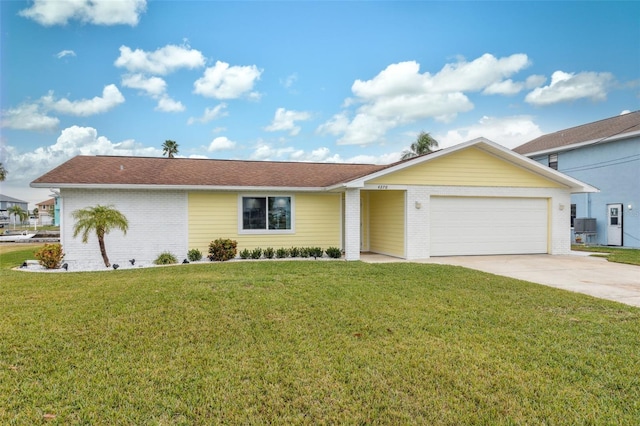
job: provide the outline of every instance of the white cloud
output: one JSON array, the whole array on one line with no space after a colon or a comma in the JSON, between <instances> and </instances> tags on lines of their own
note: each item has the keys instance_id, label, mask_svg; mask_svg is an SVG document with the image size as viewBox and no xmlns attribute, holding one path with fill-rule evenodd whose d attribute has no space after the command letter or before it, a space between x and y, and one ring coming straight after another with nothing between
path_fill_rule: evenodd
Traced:
<instances>
[{"instance_id":1,"label":"white cloud","mask_svg":"<svg viewBox=\"0 0 640 426\"><path fill-rule=\"evenodd\" d=\"M103 113L108 111L125 101L125 98L113 83L104 87L102 97L97 96L91 99L73 101L63 98L59 100L54 100L52 91L41 99L45 107L60 113L78 116L88 116Z\"/></svg>"},{"instance_id":2,"label":"white cloud","mask_svg":"<svg viewBox=\"0 0 640 426\"><path fill-rule=\"evenodd\" d=\"M141 72L143 73L165 75L182 68L192 69L201 67L205 65L205 59L201 52L186 46L167 45L153 52L149 52L139 49L133 50L126 46L120 46L120 55L116 60L114 64L118 67L122 67L133 73Z\"/></svg>"},{"instance_id":3,"label":"white cloud","mask_svg":"<svg viewBox=\"0 0 640 426\"><path fill-rule=\"evenodd\" d=\"M490 85L485 88L482 93L485 94L491 95L495 94L500 95L508 95L506 96L514 95L522 91L525 87L524 83L518 82L514 82L511 78L503 81L497 82Z\"/></svg>"},{"instance_id":4,"label":"white cloud","mask_svg":"<svg viewBox=\"0 0 640 426\"><path fill-rule=\"evenodd\" d=\"M107 137L99 135L95 128L89 127L72 126L62 130L54 144L38 148L29 152L21 152L14 146L6 145L0 149L0 157L3 163L10 172L2 186L13 188L20 192L14 192L17 198L21 198L33 203L46 199L46 195L29 188L29 183L38 177L71 158L77 155L119 155L142 156L162 156L161 148L154 148L144 147L132 140L127 140L115 143L110 141ZM35 192L36 196L28 195Z\"/></svg>"},{"instance_id":5,"label":"white cloud","mask_svg":"<svg viewBox=\"0 0 640 426\"><path fill-rule=\"evenodd\" d=\"M187 122L188 126L195 123L206 123L221 117L229 114L225 111L228 105L225 103L221 103L213 108L205 108L203 116L198 118L194 117L190 117Z\"/></svg>"},{"instance_id":6,"label":"white cloud","mask_svg":"<svg viewBox=\"0 0 640 426\"><path fill-rule=\"evenodd\" d=\"M169 112L183 112L186 108L182 103L171 98L166 92L167 86L165 80L159 77L148 77L142 74L131 74L123 76L122 86L142 90L144 94L149 96L157 101L156 111Z\"/></svg>"},{"instance_id":7,"label":"white cloud","mask_svg":"<svg viewBox=\"0 0 640 426\"><path fill-rule=\"evenodd\" d=\"M497 58L489 54L485 54L470 62L461 59L454 63L446 64L437 74L420 73L419 64L414 61L402 62L390 65L369 81L357 80L352 84L352 91L355 97L346 99L342 107L347 108L355 107L354 113L350 115L348 110L334 116L328 121L317 128L317 132L343 136L336 143L364 145L383 142L387 132L393 128L429 118L444 122L452 121L459 113L469 111L475 107L465 92L483 92L502 95L516 93L525 87L525 83L515 83L508 78L529 66L530 62L526 54L515 54L507 57ZM349 121L349 115L354 118Z\"/></svg>"},{"instance_id":8,"label":"white cloud","mask_svg":"<svg viewBox=\"0 0 640 426\"><path fill-rule=\"evenodd\" d=\"M71 56L75 57L76 55L76 53L72 50L63 50L56 54L56 57L59 59L63 58L67 56Z\"/></svg>"},{"instance_id":9,"label":"white cloud","mask_svg":"<svg viewBox=\"0 0 640 426\"><path fill-rule=\"evenodd\" d=\"M146 77L145 75L137 73L139 74L129 74L122 77L122 86L144 91L148 96L159 96L165 93L166 89L166 84L165 80L159 77Z\"/></svg>"},{"instance_id":10,"label":"white cloud","mask_svg":"<svg viewBox=\"0 0 640 426\"><path fill-rule=\"evenodd\" d=\"M158 98L158 102L155 110L165 112L181 112L185 110L185 106L180 102L174 100L167 95L164 95Z\"/></svg>"},{"instance_id":11,"label":"white cloud","mask_svg":"<svg viewBox=\"0 0 640 426\"><path fill-rule=\"evenodd\" d=\"M285 78L280 80L280 84L285 87L285 88L290 89L297 80L298 78L297 73L293 73Z\"/></svg>"},{"instance_id":12,"label":"white cloud","mask_svg":"<svg viewBox=\"0 0 640 426\"><path fill-rule=\"evenodd\" d=\"M378 142L382 142L387 131L395 127L398 123L392 120L382 119L372 114L365 113L361 113L356 115L354 119L350 123L344 134L337 142L338 145L359 145L363 146Z\"/></svg>"},{"instance_id":13,"label":"white cloud","mask_svg":"<svg viewBox=\"0 0 640 426\"><path fill-rule=\"evenodd\" d=\"M236 147L236 143L223 136L219 136L212 140L207 149L207 151L212 152L224 150L230 150Z\"/></svg>"},{"instance_id":14,"label":"white cloud","mask_svg":"<svg viewBox=\"0 0 640 426\"><path fill-rule=\"evenodd\" d=\"M264 129L267 131L289 131L290 136L295 136L300 132L301 128L295 124L298 121L303 121L311 119L311 113L306 112L287 110L283 108L278 108L276 111L275 116L271 124Z\"/></svg>"},{"instance_id":15,"label":"white cloud","mask_svg":"<svg viewBox=\"0 0 640 426\"><path fill-rule=\"evenodd\" d=\"M511 149L540 136L544 134L530 116L523 115L521 116L499 117L491 117L485 116L473 125L450 130L447 133L439 135L432 135L439 142L439 148L445 148L481 137L483 137Z\"/></svg>"},{"instance_id":16,"label":"white cloud","mask_svg":"<svg viewBox=\"0 0 640 426\"><path fill-rule=\"evenodd\" d=\"M194 93L209 97L220 99L236 99L246 94L251 98L256 99L259 95L252 91L255 83L260 77L263 72L254 65L248 66L230 66L228 63L217 61L215 65L206 69L203 76L194 82Z\"/></svg>"},{"instance_id":17,"label":"white cloud","mask_svg":"<svg viewBox=\"0 0 640 426\"><path fill-rule=\"evenodd\" d=\"M59 119L55 117L51 117L42 112L38 104L25 104L18 107L2 111L1 127L20 130L48 131L56 129L59 123Z\"/></svg>"},{"instance_id":18,"label":"white cloud","mask_svg":"<svg viewBox=\"0 0 640 426\"><path fill-rule=\"evenodd\" d=\"M568 102L585 98L595 101L602 101L606 99L608 91L614 80L613 74L607 72L599 73L594 72L568 73L561 71L557 71L552 74L550 85L536 88L525 97L525 101L536 106L544 106L562 102Z\"/></svg>"},{"instance_id":19,"label":"white cloud","mask_svg":"<svg viewBox=\"0 0 640 426\"><path fill-rule=\"evenodd\" d=\"M337 135L343 133L348 129L349 125L349 118L346 112L342 112L334 115L331 119L324 123L319 126L316 130L317 133L322 134L326 134Z\"/></svg>"},{"instance_id":20,"label":"white cloud","mask_svg":"<svg viewBox=\"0 0 640 426\"><path fill-rule=\"evenodd\" d=\"M115 1L77 0L35 0L29 8L20 11L19 15L33 20L44 26L65 25L71 20L98 25L116 25L123 24L133 26L138 24L140 16L146 9L146 0L119 0Z\"/></svg>"}]
</instances>

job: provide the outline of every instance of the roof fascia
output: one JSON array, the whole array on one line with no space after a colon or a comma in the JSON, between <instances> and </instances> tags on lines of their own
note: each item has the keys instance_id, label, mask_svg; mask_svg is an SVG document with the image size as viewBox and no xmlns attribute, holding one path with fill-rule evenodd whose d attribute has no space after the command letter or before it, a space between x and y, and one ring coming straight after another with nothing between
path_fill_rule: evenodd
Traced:
<instances>
[{"instance_id":1,"label":"roof fascia","mask_svg":"<svg viewBox=\"0 0 640 426\"><path fill-rule=\"evenodd\" d=\"M540 155L545 155L567 151L572 150L586 146L596 144L603 144L631 138L640 136L640 131L635 131L621 134L606 138L607 139L599 138L590 140L576 143L564 146L552 148L547 149L524 154L521 154L528 157L532 157Z\"/></svg>"},{"instance_id":2,"label":"roof fascia","mask_svg":"<svg viewBox=\"0 0 640 426\"><path fill-rule=\"evenodd\" d=\"M208 191L231 192L246 192L250 191L255 192L326 192L327 188L319 187L277 187L255 186L224 186L202 185L152 185L146 184L142 185L128 184L80 184L58 183L45 184L31 183L30 186L34 188L82 189L120 189L153 190L173 190Z\"/></svg>"}]
</instances>

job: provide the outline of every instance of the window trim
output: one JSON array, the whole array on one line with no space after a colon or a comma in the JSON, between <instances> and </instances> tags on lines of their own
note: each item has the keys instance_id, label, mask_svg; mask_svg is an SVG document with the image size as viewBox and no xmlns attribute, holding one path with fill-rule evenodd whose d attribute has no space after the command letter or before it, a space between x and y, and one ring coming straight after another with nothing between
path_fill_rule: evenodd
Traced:
<instances>
[{"instance_id":1,"label":"window trim","mask_svg":"<svg viewBox=\"0 0 640 426\"><path fill-rule=\"evenodd\" d=\"M293 194L273 193L265 194L243 193L238 195L237 209L238 217L238 234L247 235L263 235L286 234L295 234L295 197ZM244 198L264 198L268 209L268 198L274 198L277 197L286 197L290 198L291 210L291 229L268 229L268 223L266 229L243 229L244 222L243 217L244 212L243 203Z\"/></svg>"}]
</instances>

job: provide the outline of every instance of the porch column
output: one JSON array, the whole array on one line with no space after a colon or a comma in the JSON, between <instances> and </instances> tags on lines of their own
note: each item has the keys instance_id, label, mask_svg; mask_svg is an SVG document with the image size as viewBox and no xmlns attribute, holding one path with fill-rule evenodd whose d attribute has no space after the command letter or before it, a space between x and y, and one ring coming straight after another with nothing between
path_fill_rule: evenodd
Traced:
<instances>
[{"instance_id":1,"label":"porch column","mask_svg":"<svg viewBox=\"0 0 640 426\"><path fill-rule=\"evenodd\" d=\"M347 189L345 195L345 222L344 226L345 238L345 260L360 260L360 189L355 189Z\"/></svg>"}]
</instances>

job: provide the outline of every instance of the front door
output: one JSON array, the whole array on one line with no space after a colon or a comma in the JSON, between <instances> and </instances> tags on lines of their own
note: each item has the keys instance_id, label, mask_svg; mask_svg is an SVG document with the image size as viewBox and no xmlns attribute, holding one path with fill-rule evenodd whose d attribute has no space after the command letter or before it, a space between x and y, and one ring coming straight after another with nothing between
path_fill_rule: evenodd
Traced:
<instances>
[{"instance_id":1,"label":"front door","mask_svg":"<svg viewBox=\"0 0 640 426\"><path fill-rule=\"evenodd\" d=\"M623 223L622 208L622 204L607 204L607 245L614 246L622 246L622 229Z\"/></svg>"}]
</instances>

